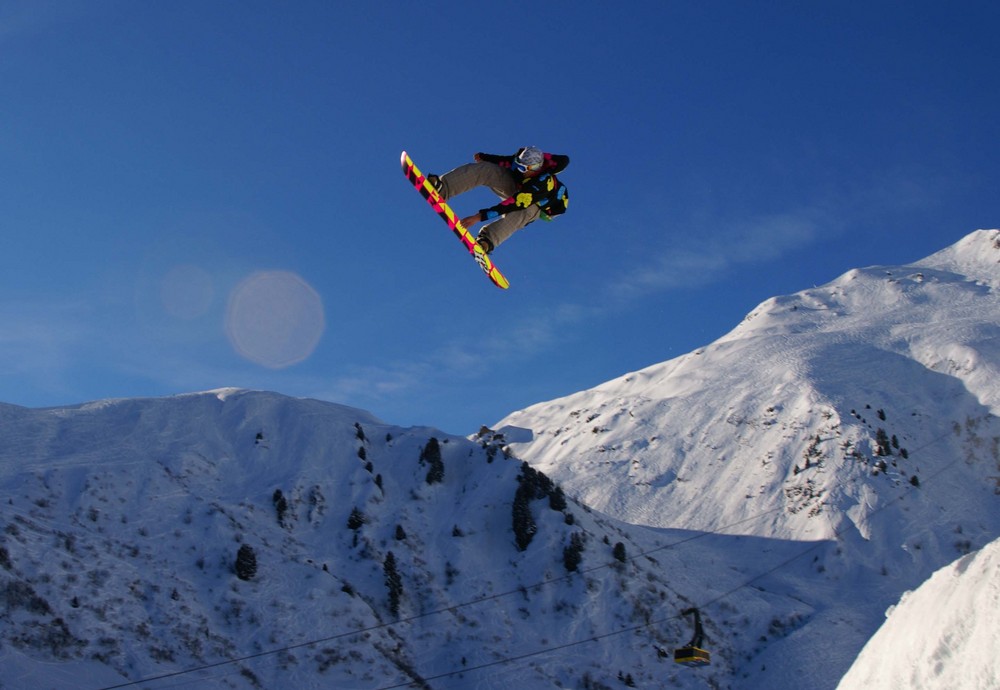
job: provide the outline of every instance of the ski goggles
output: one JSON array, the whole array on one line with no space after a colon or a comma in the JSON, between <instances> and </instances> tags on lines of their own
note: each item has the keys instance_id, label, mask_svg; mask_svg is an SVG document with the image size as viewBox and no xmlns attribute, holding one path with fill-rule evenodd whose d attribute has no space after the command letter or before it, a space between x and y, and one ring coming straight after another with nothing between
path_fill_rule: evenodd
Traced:
<instances>
[{"instance_id":1,"label":"ski goggles","mask_svg":"<svg viewBox=\"0 0 1000 690\"><path fill-rule=\"evenodd\" d=\"M518 160L514 160L514 169L521 173L533 172L539 170L541 166L541 163L530 165L522 162Z\"/></svg>"}]
</instances>

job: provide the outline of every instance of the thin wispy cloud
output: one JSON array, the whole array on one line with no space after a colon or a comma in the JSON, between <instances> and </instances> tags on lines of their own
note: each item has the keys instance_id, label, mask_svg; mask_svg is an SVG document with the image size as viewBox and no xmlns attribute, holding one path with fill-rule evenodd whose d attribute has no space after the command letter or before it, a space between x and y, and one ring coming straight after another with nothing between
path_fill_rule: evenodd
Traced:
<instances>
[{"instance_id":1,"label":"thin wispy cloud","mask_svg":"<svg viewBox=\"0 0 1000 690\"><path fill-rule=\"evenodd\" d=\"M359 368L328 383L324 388L328 397L338 400L359 400L374 406L394 396L437 385L444 380L474 380L483 376L479 362L489 362L492 369L531 359L554 348L560 347L599 320L623 308L633 300L676 289L698 287L723 279L728 273L741 267L771 262L816 241L821 232L813 211L760 217L726 227L713 233L694 233L690 236L704 238L687 246L669 247L647 259L645 268L594 286L593 294L599 296L592 304L564 301L543 311L523 314L515 321L504 326L504 339L484 341L478 333L442 344L411 359Z\"/></svg>"},{"instance_id":2,"label":"thin wispy cloud","mask_svg":"<svg viewBox=\"0 0 1000 690\"><path fill-rule=\"evenodd\" d=\"M78 365L81 348L95 337L96 333L86 320L91 311L85 302L76 301L56 305L32 300L0 304L0 383L8 392L8 402L30 401L35 391L42 389L56 393L67 391L66 374Z\"/></svg>"},{"instance_id":3,"label":"thin wispy cloud","mask_svg":"<svg viewBox=\"0 0 1000 690\"><path fill-rule=\"evenodd\" d=\"M611 282L605 292L615 301L643 297L654 293L685 287L700 287L716 282L738 267L771 262L813 243L820 237L821 228L815 211L808 210L758 217L733 223L719 222L690 226L680 235L690 239L682 244L663 248L649 256L643 268L619 277Z\"/></svg>"}]
</instances>

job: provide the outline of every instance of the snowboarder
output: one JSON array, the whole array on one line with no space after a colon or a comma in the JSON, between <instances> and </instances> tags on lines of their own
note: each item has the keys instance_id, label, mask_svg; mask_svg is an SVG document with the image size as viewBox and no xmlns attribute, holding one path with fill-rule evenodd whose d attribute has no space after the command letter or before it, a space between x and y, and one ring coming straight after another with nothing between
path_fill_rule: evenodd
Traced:
<instances>
[{"instance_id":1,"label":"snowboarder","mask_svg":"<svg viewBox=\"0 0 1000 690\"><path fill-rule=\"evenodd\" d=\"M513 234L539 218L548 221L565 212L569 201L567 188L555 176L569 165L569 156L546 153L533 146L519 148L515 154L507 156L478 153L474 155L474 163L462 165L441 176L428 174L427 178L442 198L446 200L480 186L488 187L503 200L498 204L462 219L462 225L467 229L480 222L491 221L480 229L476 241L487 255Z\"/></svg>"}]
</instances>

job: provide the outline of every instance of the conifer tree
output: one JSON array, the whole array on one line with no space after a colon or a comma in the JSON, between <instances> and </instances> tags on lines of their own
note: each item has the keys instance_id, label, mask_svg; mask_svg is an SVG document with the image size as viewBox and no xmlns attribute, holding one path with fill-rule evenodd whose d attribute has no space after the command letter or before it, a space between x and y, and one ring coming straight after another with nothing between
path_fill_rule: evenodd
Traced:
<instances>
[{"instance_id":1,"label":"conifer tree","mask_svg":"<svg viewBox=\"0 0 1000 690\"><path fill-rule=\"evenodd\" d=\"M384 569L385 583L388 590L389 602L389 610L394 615L398 615L399 611L400 601L403 591L402 581L396 566L396 560L394 555L391 551L387 553L384 563Z\"/></svg>"},{"instance_id":2,"label":"conifer tree","mask_svg":"<svg viewBox=\"0 0 1000 690\"><path fill-rule=\"evenodd\" d=\"M526 550L537 531L537 526L530 511L530 503L534 495L534 488L527 482L522 481L516 491L512 509L513 529L517 546L520 551Z\"/></svg>"},{"instance_id":3,"label":"conifer tree","mask_svg":"<svg viewBox=\"0 0 1000 690\"><path fill-rule=\"evenodd\" d=\"M549 496L549 504L551 509L557 511L562 511L566 509L567 505L566 499L563 491L561 487L555 486Z\"/></svg>"},{"instance_id":4,"label":"conifer tree","mask_svg":"<svg viewBox=\"0 0 1000 690\"><path fill-rule=\"evenodd\" d=\"M354 507L348 519L347 524L348 528L357 531L365 524L365 517L361 510L356 507Z\"/></svg>"},{"instance_id":5,"label":"conifer tree","mask_svg":"<svg viewBox=\"0 0 1000 690\"><path fill-rule=\"evenodd\" d=\"M424 448L421 453L420 460L422 464L426 462L430 467L426 479L428 484L440 483L443 482L445 470L439 441L432 437Z\"/></svg>"},{"instance_id":6,"label":"conifer tree","mask_svg":"<svg viewBox=\"0 0 1000 690\"><path fill-rule=\"evenodd\" d=\"M288 502L280 488L275 490L272 499L277 512L277 518L279 523L282 527L286 527L285 518L288 508Z\"/></svg>"},{"instance_id":7,"label":"conifer tree","mask_svg":"<svg viewBox=\"0 0 1000 690\"><path fill-rule=\"evenodd\" d=\"M254 578L257 571L257 563L255 551L250 545L242 544L238 551L235 566L235 572L240 579L246 581Z\"/></svg>"},{"instance_id":8,"label":"conifer tree","mask_svg":"<svg viewBox=\"0 0 1000 690\"><path fill-rule=\"evenodd\" d=\"M889 438L885 430L879 427L876 432L876 454L879 456L887 456L892 455Z\"/></svg>"},{"instance_id":9,"label":"conifer tree","mask_svg":"<svg viewBox=\"0 0 1000 690\"><path fill-rule=\"evenodd\" d=\"M353 545L357 547L359 540L361 527L365 524L366 519L360 508L354 507L348 519L347 524L348 528L354 532L353 541Z\"/></svg>"},{"instance_id":10,"label":"conifer tree","mask_svg":"<svg viewBox=\"0 0 1000 690\"><path fill-rule=\"evenodd\" d=\"M576 572L582 560L582 553L584 549L584 538L582 533L578 532L574 532L571 536L569 545L564 548L563 559L566 570L570 572Z\"/></svg>"}]
</instances>

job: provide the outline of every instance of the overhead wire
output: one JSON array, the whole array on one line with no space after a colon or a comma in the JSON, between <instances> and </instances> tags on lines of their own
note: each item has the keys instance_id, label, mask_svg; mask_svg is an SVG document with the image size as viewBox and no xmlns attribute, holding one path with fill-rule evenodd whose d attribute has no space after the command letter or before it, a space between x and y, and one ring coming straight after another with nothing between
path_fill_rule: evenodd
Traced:
<instances>
[{"instance_id":1,"label":"overhead wire","mask_svg":"<svg viewBox=\"0 0 1000 690\"><path fill-rule=\"evenodd\" d=\"M663 618L595 635L569 642L537 649L533 651L498 659L478 665L454 670L423 678L424 682L446 678L543 655L580 645L599 642L605 639L681 619L683 615L675 614ZM820 540L811 544L803 550L723 593L701 603L697 608L704 609L728 598L737 592L750 586L762 579L785 568L816 550L829 544L829 540ZM715 531L703 532L684 540L655 548L634 557L641 558L651 553L680 545L706 536L722 534L721 529L726 529L746 521L746 519ZM918 487L912 486L904 487L904 493L872 511L869 515L875 515L902 500ZM418 685L417 681L410 680L402 683L380 687L375 690L391 690ZM928 479L934 479L959 462L957 457L928 476ZM949 433L944 433L910 453L916 453L946 437ZM838 537L850 527L846 525L834 531L833 538ZM612 566L612 562L591 568L588 572ZM752 516L753 520L775 511L771 510Z\"/></svg>"},{"instance_id":2,"label":"overhead wire","mask_svg":"<svg viewBox=\"0 0 1000 690\"><path fill-rule=\"evenodd\" d=\"M532 584L443 607L390 622L381 622L377 624L238 657L234 657L175 671L99 688L94 690L117 690L245 662L330 642L347 637L372 632L389 627L405 625L422 619L485 603L571 579L576 576L614 567L617 562L609 561L577 572L546 579ZM424 682L463 674L511 663L602 640L656 625L663 625L682 616L676 614L664 618L594 635L565 643L543 647L533 651L493 660L479 665L467 666L425 678ZM632 561L706 537L726 534L726 530L761 518L784 509L778 506L717 528L698 532L678 541L657 546L625 558ZM705 608L725 599L769 575L782 569L821 547L828 544L830 540L820 540L811 544L801 552L739 584L735 587L700 604L699 608ZM904 487L905 493L872 510L869 515L876 515L902 499L917 487ZM911 457L948 436L946 432L910 452ZM391 690L415 685L420 683L412 679L398 684L380 687L376 690ZM956 458L928 476L932 480L958 462ZM849 528L849 524L835 530L833 536L838 537Z\"/></svg>"},{"instance_id":3,"label":"overhead wire","mask_svg":"<svg viewBox=\"0 0 1000 690\"><path fill-rule=\"evenodd\" d=\"M331 635L243 656L230 658L189 668L134 680L112 686L104 686L95 690L115 690L172 678L182 675L208 670L231 664L235 664L334 641L346 637L363 634L389 627L408 624L419 620L519 594L525 591L544 587L582 575L613 567L617 561L610 561L575 572L546 579L530 584L417 614L390 622L384 622ZM628 561L640 559L661 551L717 534L723 534L722 530L730 529L744 523L758 519L782 509L777 507L723 526L715 531L698 532L677 541L655 547L627 557ZM588 642L596 638L592 638L564 645L569 647ZM482 666L484 668L506 662L501 661ZM619 634L625 631L616 631L599 637ZM535 654L526 654L525 658ZM413 683L408 681L404 686ZM635 628L645 627L645 624Z\"/></svg>"}]
</instances>

